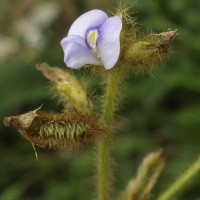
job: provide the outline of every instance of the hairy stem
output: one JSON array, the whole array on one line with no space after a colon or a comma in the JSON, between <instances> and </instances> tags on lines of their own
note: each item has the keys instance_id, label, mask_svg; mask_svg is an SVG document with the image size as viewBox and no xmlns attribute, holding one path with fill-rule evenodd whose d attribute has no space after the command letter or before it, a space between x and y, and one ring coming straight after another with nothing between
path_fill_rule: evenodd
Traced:
<instances>
[{"instance_id":1,"label":"hairy stem","mask_svg":"<svg viewBox=\"0 0 200 200\"><path fill-rule=\"evenodd\" d=\"M104 133L101 139L98 144L98 164L97 168L98 190L98 200L110 200L111 198L111 194L110 196L112 185L112 162L111 155L113 139L113 132L112 123L115 111L116 111L119 98L119 86L121 78L119 76L119 72L115 70L110 72L106 74L106 83L105 94L103 104L103 110L102 119L104 126Z\"/></svg>"},{"instance_id":2,"label":"hairy stem","mask_svg":"<svg viewBox=\"0 0 200 200\"><path fill-rule=\"evenodd\" d=\"M159 196L157 200L166 200L171 199L172 196L181 189L182 189L183 186L196 175L200 172L200 158L199 158L188 168L190 169L187 169L185 173L176 180L164 193Z\"/></svg>"},{"instance_id":3,"label":"hairy stem","mask_svg":"<svg viewBox=\"0 0 200 200\"><path fill-rule=\"evenodd\" d=\"M111 157L111 144L112 140L111 136L107 137L103 137L99 143L98 146L98 186L98 200L110 200L110 195L112 184L112 173L111 166L112 168Z\"/></svg>"}]
</instances>

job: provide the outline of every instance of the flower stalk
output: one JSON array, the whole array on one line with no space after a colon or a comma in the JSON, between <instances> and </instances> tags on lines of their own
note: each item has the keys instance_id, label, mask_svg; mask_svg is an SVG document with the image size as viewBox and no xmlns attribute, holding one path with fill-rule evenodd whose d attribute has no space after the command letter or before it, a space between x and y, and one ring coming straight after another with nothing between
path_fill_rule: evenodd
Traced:
<instances>
[{"instance_id":1,"label":"flower stalk","mask_svg":"<svg viewBox=\"0 0 200 200\"><path fill-rule=\"evenodd\" d=\"M104 124L104 133L101 139L98 144L98 159L97 168L98 190L98 200L110 200L111 198L112 180L113 180L112 171L112 161L111 157L113 140L113 126L114 114L117 109L118 105L119 97L119 87L122 80L122 79L118 70L117 67L116 68L109 72L105 74L106 83L104 99L103 104L102 123Z\"/></svg>"}]
</instances>

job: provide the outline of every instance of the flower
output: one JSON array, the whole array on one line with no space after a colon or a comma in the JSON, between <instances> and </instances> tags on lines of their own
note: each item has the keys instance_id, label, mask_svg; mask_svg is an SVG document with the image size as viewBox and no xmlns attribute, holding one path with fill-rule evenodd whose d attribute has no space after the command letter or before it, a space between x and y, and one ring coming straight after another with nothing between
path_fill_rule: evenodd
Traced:
<instances>
[{"instance_id":1,"label":"flower","mask_svg":"<svg viewBox=\"0 0 200 200\"><path fill-rule=\"evenodd\" d=\"M122 27L122 21L120 16L108 17L106 13L100 10L95 9L85 13L78 18L74 22L69 30L68 35L61 41L61 45L63 49L64 53L64 61L67 66L71 68L77 69L82 67L88 64L100 65L101 63L107 69L111 69L116 63L119 57L120 49L120 34Z\"/></svg>"}]
</instances>

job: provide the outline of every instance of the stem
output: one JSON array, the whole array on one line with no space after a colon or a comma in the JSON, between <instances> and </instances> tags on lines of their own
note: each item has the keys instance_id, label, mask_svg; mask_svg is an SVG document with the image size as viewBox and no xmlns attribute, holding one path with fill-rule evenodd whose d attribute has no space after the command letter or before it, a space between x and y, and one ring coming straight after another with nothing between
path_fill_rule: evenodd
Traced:
<instances>
[{"instance_id":1,"label":"stem","mask_svg":"<svg viewBox=\"0 0 200 200\"><path fill-rule=\"evenodd\" d=\"M119 84L121 79L119 76L119 72L116 70L111 70L113 71L109 71L106 75L106 83L105 94L103 104L103 110L102 119L104 126L104 134L99 142L98 147L98 164L97 168L98 190L98 200L110 200L111 198L111 194L110 196L112 184L112 164L111 155L113 139L112 123L114 115L115 112L117 108L117 104L119 99L118 95L119 91Z\"/></svg>"},{"instance_id":2,"label":"stem","mask_svg":"<svg viewBox=\"0 0 200 200\"><path fill-rule=\"evenodd\" d=\"M157 200L166 200L171 199L172 195L173 195L177 192L191 179L200 171L200 158L199 158L190 166L189 170L188 168L184 174L183 172L183 175L176 180L164 193L159 196Z\"/></svg>"},{"instance_id":3,"label":"stem","mask_svg":"<svg viewBox=\"0 0 200 200\"><path fill-rule=\"evenodd\" d=\"M98 146L98 200L110 200L110 195L112 184L112 173L111 166L112 168L111 157L111 144L112 140L111 137L103 137L99 143Z\"/></svg>"}]
</instances>

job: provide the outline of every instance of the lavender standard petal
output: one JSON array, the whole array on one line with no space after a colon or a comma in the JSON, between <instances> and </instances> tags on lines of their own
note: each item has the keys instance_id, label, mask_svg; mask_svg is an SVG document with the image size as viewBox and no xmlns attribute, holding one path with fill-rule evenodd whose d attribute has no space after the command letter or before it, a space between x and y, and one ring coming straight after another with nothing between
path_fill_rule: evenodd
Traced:
<instances>
[{"instance_id":1,"label":"lavender standard petal","mask_svg":"<svg viewBox=\"0 0 200 200\"><path fill-rule=\"evenodd\" d=\"M72 25L68 33L68 36L74 35L78 35L84 38L86 37L86 32L90 29L98 27L105 22L108 18L107 14L100 10L96 9L85 13L75 20L75 21Z\"/></svg>"},{"instance_id":2,"label":"lavender standard petal","mask_svg":"<svg viewBox=\"0 0 200 200\"><path fill-rule=\"evenodd\" d=\"M88 47L85 42L83 38L79 37L77 37L75 41L74 39L75 39L73 36L71 39L71 42L69 41L70 39L68 38L62 40L61 43L63 47L64 53L64 61L67 66L71 68L77 69L87 64L92 64L97 65L102 63L93 55Z\"/></svg>"},{"instance_id":3,"label":"lavender standard petal","mask_svg":"<svg viewBox=\"0 0 200 200\"><path fill-rule=\"evenodd\" d=\"M106 20L99 29L100 36L99 37L97 45L98 50L100 54L102 63L106 69L111 69L116 63L119 57L120 49L120 34L122 27L122 22L121 17L117 16L113 16L115 17L111 17Z\"/></svg>"}]
</instances>

